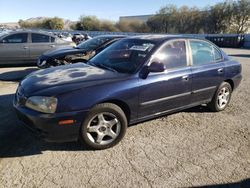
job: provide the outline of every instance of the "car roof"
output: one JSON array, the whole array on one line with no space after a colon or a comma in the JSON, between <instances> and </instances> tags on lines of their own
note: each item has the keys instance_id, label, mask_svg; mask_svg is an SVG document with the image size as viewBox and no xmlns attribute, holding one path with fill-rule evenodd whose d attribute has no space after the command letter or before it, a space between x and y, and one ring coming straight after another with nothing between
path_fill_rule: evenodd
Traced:
<instances>
[{"instance_id":1,"label":"car roof","mask_svg":"<svg viewBox=\"0 0 250 188\"><path fill-rule=\"evenodd\" d=\"M99 35L93 38L99 37L103 37L112 39L115 38L124 38L128 36L122 35Z\"/></svg>"},{"instance_id":2,"label":"car roof","mask_svg":"<svg viewBox=\"0 0 250 188\"><path fill-rule=\"evenodd\" d=\"M48 32L44 31L40 31L26 30L18 30L14 31L9 31L4 33L7 35L13 34L24 33L28 33L43 34L48 35L52 37L56 37L56 36Z\"/></svg>"},{"instance_id":3,"label":"car roof","mask_svg":"<svg viewBox=\"0 0 250 188\"><path fill-rule=\"evenodd\" d=\"M204 40L204 39L196 37L189 36L179 35L172 35L156 34L153 34L149 35L142 35L132 36L128 38L137 39L148 40L156 43L160 43L170 39L199 39Z\"/></svg>"}]
</instances>

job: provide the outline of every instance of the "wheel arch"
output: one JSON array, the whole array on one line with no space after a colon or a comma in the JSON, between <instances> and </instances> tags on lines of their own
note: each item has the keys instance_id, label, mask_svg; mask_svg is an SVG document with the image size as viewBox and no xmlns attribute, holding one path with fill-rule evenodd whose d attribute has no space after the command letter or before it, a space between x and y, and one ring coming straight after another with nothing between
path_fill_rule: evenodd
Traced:
<instances>
[{"instance_id":1,"label":"wheel arch","mask_svg":"<svg viewBox=\"0 0 250 188\"><path fill-rule=\"evenodd\" d=\"M231 86L233 92L234 89L234 84L233 80L229 79L228 79L223 82L225 82L229 83Z\"/></svg>"},{"instance_id":2,"label":"wheel arch","mask_svg":"<svg viewBox=\"0 0 250 188\"><path fill-rule=\"evenodd\" d=\"M110 103L114 104L118 106L122 109L126 116L128 123L130 122L131 111L129 105L125 102L121 100L115 99L110 99L112 100L107 100L103 101L100 103L98 104L105 103Z\"/></svg>"}]
</instances>

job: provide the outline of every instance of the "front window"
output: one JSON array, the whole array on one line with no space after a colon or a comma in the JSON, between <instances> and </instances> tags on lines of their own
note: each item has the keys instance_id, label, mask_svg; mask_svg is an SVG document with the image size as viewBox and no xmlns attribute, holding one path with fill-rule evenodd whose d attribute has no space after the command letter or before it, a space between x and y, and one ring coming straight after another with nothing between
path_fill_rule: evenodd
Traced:
<instances>
[{"instance_id":1,"label":"front window","mask_svg":"<svg viewBox=\"0 0 250 188\"><path fill-rule=\"evenodd\" d=\"M111 70L122 73L132 73L136 71L138 67L144 63L147 60L150 53L154 47L156 45L152 42L147 40L135 39L124 39L117 42L116 42L107 48L89 61L89 64L100 67L106 69L104 68Z\"/></svg>"},{"instance_id":2,"label":"front window","mask_svg":"<svg viewBox=\"0 0 250 188\"><path fill-rule=\"evenodd\" d=\"M159 62L164 64L166 69L173 69L177 68L186 67L187 65L186 46L186 44L184 40L175 40L173 41L169 41L155 54L153 59L152 62Z\"/></svg>"},{"instance_id":3,"label":"front window","mask_svg":"<svg viewBox=\"0 0 250 188\"><path fill-rule=\"evenodd\" d=\"M87 50L88 51L94 50L98 48L107 42L111 40L111 38L109 37L95 37L97 38L90 39L78 45L76 48L83 49Z\"/></svg>"}]
</instances>

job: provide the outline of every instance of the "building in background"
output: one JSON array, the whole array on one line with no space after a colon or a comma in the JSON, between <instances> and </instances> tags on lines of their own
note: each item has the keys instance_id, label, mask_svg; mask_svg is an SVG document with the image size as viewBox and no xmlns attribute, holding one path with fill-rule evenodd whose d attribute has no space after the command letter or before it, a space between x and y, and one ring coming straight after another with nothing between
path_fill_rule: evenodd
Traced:
<instances>
[{"instance_id":1,"label":"building in background","mask_svg":"<svg viewBox=\"0 0 250 188\"><path fill-rule=\"evenodd\" d=\"M152 14L148 15L143 15L129 16L122 16L118 19L121 21L136 21L147 22L149 18L153 17L154 15L155 14Z\"/></svg>"}]
</instances>

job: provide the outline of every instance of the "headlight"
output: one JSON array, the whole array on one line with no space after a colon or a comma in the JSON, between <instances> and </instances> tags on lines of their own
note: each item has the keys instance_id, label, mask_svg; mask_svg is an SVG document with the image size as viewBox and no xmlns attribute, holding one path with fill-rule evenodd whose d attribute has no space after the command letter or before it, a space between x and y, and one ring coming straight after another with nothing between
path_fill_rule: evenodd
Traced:
<instances>
[{"instance_id":1,"label":"headlight","mask_svg":"<svg viewBox=\"0 0 250 188\"><path fill-rule=\"evenodd\" d=\"M28 98L25 104L25 106L36 111L42 112L45 113L55 113L57 105L57 98L53 97L37 96L33 96L29 98Z\"/></svg>"}]
</instances>

